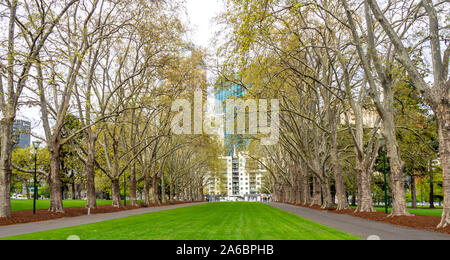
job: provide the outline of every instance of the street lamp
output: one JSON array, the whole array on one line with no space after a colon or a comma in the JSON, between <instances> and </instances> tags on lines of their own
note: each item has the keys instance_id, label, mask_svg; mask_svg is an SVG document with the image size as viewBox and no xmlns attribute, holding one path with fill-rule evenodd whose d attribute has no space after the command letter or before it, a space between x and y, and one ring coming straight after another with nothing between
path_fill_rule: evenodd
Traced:
<instances>
[{"instance_id":1,"label":"street lamp","mask_svg":"<svg viewBox=\"0 0 450 260\"><path fill-rule=\"evenodd\" d=\"M35 164L34 181L34 188L33 205L33 213L35 216L36 212L36 201L38 197L37 177L37 155L38 149L42 142L38 141L34 141L33 144L33 146L35 150Z\"/></svg>"},{"instance_id":2,"label":"street lamp","mask_svg":"<svg viewBox=\"0 0 450 260\"><path fill-rule=\"evenodd\" d=\"M386 153L387 155L386 147L386 143L384 138L381 138L380 143L383 148L382 147L383 153L383 158L384 162L383 166L384 178L384 184L385 202L385 213L388 214L389 214L389 207L388 192L387 177L386 166L387 162Z\"/></svg>"}]
</instances>

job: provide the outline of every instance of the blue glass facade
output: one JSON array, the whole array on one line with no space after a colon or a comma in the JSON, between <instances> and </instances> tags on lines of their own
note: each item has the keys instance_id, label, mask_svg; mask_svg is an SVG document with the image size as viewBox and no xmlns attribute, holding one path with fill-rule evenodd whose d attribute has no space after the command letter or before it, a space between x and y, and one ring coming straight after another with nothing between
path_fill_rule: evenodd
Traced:
<instances>
[{"instance_id":1,"label":"blue glass facade","mask_svg":"<svg viewBox=\"0 0 450 260\"><path fill-rule=\"evenodd\" d=\"M31 134L30 136L31 130L31 123L27 121L20 120L16 120L14 124L13 129L13 138L15 139L16 143L16 147L19 147L23 149L25 148L29 148L31 144Z\"/></svg>"},{"instance_id":2,"label":"blue glass facade","mask_svg":"<svg viewBox=\"0 0 450 260\"><path fill-rule=\"evenodd\" d=\"M31 143L31 134L30 136L31 130L31 123L27 121L21 120L17 120L14 122L13 129L13 138L16 144L15 147L18 147L23 149L28 148L30 147Z\"/></svg>"},{"instance_id":3,"label":"blue glass facade","mask_svg":"<svg viewBox=\"0 0 450 260\"><path fill-rule=\"evenodd\" d=\"M227 109L225 105L226 100L230 98L240 98L247 94L247 90L243 87L239 85L228 82L219 82L215 90L215 99L223 104L223 111L216 111L216 113L224 113L225 115L228 113ZM248 146L250 142L249 138L243 135L231 133L227 133L226 129L224 129L224 135L226 152L225 156L235 156L234 151L235 153L235 147L237 152L244 149ZM227 120L235 120L235 118L227 118Z\"/></svg>"}]
</instances>

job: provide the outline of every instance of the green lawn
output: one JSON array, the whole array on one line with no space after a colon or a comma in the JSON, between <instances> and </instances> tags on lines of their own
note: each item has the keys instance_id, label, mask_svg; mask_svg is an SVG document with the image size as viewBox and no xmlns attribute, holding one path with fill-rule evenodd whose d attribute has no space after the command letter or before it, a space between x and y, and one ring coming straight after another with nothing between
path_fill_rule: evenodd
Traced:
<instances>
[{"instance_id":1,"label":"green lawn","mask_svg":"<svg viewBox=\"0 0 450 260\"><path fill-rule=\"evenodd\" d=\"M11 204L12 210L14 213L15 211L32 210L33 208L33 200L11 200ZM86 206L86 201L80 200L65 200L63 203L65 208L76 207L82 207ZM39 209L48 209L50 206L50 201L48 200L38 200L36 205L38 210ZM99 200L97 201L98 205L111 205L112 203L111 201Z\"/></svg>"},{"instance_id":2,"label":"green lawn","mask_svg":"<svg viewBox=\"0 0 450 260\"><path fill-rule=\"evenodd\" d=\"M432 216L437 217L441 217L443 213L443 209L437 209L419 208L415 209L409 208L409 212L412 214L419 215ZM381 206L376 206L375 209L376 211L383 212L385 211L385 208ZM390 207L389 212L391 212L391 208ZM353 207L351 208L355 208L357 207Z\"/></svg>"},{"instance_id":3,"label":"green lawn","mask_svg":"<svg viewBox=\"0 0 450 260\"><path fill-rule=\"evenodd\" d=\"M357 240L357 237L308 221L296 216L261 203L212 203L137 216L80 226L13 237L7 239L22 240L64 240L73 235L77 236L84 240Z\"/></svg>"},{"instance_id":4,"label":"green lawn","mask_svg":"<svg viewBox=\"0 0 450 260\"><path fill-rule=\"evenodd\" d=\"M420 215L430 216L441 217L443 213L443 209L423 209L421 208L415 209L410 208L408 209L411 214ZM382 207L376 207L376 210L379 211L384 212L386 208ZM391 212L391 209L388 211Z\"/></svg>"}]
</instances>

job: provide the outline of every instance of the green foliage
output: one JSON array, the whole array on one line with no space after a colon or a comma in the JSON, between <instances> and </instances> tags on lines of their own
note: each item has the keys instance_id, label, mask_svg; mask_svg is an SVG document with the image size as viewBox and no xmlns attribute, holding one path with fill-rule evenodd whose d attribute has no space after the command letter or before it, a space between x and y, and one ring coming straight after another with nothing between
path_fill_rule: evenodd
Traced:
<instances>
[{"instance_id":1,"label":"green foliage","mask_svg":"<svg viewBox=\"0 0 450 260\"><path fill-rule=\"evenodd\" d=\"M25 170L34 172L35 166L35 153L34 148L29 148L23 149L19 148L14 150L12 156L12 163L19 168ZM12 186L14 193L21 193L23 189L23 184L30 188L32 186L32 182L34 174L30 173L23 172L13 168L12 181ZM49 153L46 148L38 149L37 156L37 169L48 172L49 168ZM46 182L46 176L38 174L38 182Z\"/></svg>"}]
</instances>

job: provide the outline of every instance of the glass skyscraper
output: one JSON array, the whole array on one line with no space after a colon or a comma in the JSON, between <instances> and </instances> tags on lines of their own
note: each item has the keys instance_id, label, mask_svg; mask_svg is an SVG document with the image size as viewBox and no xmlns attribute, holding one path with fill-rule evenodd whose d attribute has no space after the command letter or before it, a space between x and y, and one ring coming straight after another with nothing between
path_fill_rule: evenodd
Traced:
<instances>
[{"instance_id":1,"label":"glass skyscraper","mask_svg":"<svg viewBox=\"0 0 450 260\"><path fill-rule=\"evenodd\" d=\"M21 120L16 120L13 126L13 137L16 142L16 146L19 147L23 149L25 148L29 148L31 144L31 123L27 121Z\"/></svg>"},{"instance_id":2,"label":"glass skyscraper","mask_svg":"<svg viewBox=\"0 0 450 260\"><path fill-rule=\"evenodd\" d=\"M227 99L234 98L240 98L247 94L247 90L243 87L237 84L229 82L219 81L215 89L215 99L223 105L223 111L216 111L217 115L218 114L224 113L226 116L228 112L225 104ZM234 151L240 151L245 149L250 143L250 139L244 135L232 133L228 133L224 127L224 135L226 152L225 156L236 156ZM236 120L236 115L235 118L228 118L225 120Z\"/></svg>"},{"instance_id":3,"label":"glass skyscraper","mask_svg":"<svg viewBox=\"0 0 450 260\"><path fill-rule=\"evenodd\" d=\"M28 148L30 147L31 143L31 123L27 121L21 120L16 120L13 125L13 138L15 142L15 147L18 147L23 149Z\"/></svg>"}]
</instances>

